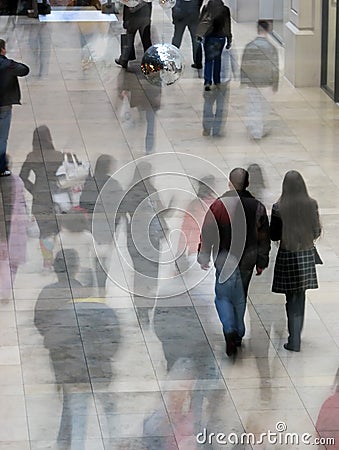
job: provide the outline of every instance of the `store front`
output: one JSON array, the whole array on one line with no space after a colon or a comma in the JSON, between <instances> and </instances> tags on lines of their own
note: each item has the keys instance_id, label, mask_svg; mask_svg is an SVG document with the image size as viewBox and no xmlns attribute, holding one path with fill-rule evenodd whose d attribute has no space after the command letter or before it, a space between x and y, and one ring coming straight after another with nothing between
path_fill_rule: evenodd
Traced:
<instances>
[{"instance_id":1,"label":"store front","mask_svg":"<svg viewBox=\"0 0 339 450\"><path fill-rule=\"evenodd\" d=\"M339 47L339 35L338 31L339 17L339 10L337 6L337 0L323 0L322 17L322 54L321 77L321 84L324 90L333 98L335 102L339 103L339 59L338 55Z\"/></svg>"}]
</instances>

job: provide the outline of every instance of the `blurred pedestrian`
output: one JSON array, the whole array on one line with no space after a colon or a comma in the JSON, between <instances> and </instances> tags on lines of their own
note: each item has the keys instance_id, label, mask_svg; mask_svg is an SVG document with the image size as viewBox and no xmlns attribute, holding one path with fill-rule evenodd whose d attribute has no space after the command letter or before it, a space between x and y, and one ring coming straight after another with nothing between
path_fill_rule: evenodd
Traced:
<instances>
[{"instance_id":1,"label":"blurred pedestrian","mask_svg":"<svg viewBox=\"0 0 339 450\"><path fill-rule=\"evenodd\" d=\"M6 42L2 39L0 39L0 177L11 175L11 171L8 168L6 157L7 144L11 122L12 114L12 104L20 104L20 99L21 95L18 81L18 77L26 76L29 72L29 67L22 63L17 62L6 57Z\"/></svg>"},{"instance_id":2,"label":"blurred pedestrian","mask_svg":"<svg viewBox=\"0 0 339 450\"><path fill-rule=\"evenodd\" d=\"M267 118L270 111L269 105L267 101L263 96L259 89L267 88L277 93L279 81L279 62L277 49L269 40L270 23L265 20L259 20L257 26L258 36L252 41L246 45L242 58L241 67L241 84L248 86L248 111L247 126L250 134L253 139L260 139L266 135L269 131L267 123Z\"/></svg>"},{"instance_id":3,"label":"blurred pedestrian","mask_svg":"<svg viewBox=\"0 0 339 450\"><path fill-rule=\"evenodd\" d=\"M197 31L198 38L203 39L203 44L205 55L204 80L205 91L211 91L212 80L215 85L219 85L221 81L221 57L224 46L228 49L231 47L232 40L231 25L231 17L229 8L225 6L222 0L210 0L203 8L200 15Z\"/></svg>"}]
</instances>

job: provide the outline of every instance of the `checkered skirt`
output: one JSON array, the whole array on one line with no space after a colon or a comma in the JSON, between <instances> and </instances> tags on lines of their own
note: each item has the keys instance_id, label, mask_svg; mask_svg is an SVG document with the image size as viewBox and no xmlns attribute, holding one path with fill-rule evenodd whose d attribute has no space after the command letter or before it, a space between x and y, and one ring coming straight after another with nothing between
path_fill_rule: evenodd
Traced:
<instances>
[{"instance_id":1,"label":"checkered skirt","mask_svg":"<svg viewBox=\"0 0 339 450\"><path fill-rule=\"evenodd\" d=\"M272 291L278 293L285 293L292 290L299 290L314 289L318 288L318 284L315 263L315 257L314 250L312 249L295 252L285 250L280 248L278 252L275 264Z\"/></svg>"}]
</instances>

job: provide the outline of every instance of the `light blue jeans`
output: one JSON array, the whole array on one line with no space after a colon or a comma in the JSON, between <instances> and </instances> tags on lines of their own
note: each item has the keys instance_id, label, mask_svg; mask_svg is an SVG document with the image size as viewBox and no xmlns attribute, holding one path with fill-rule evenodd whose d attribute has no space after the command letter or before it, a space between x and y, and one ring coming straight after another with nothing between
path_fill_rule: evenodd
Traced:
<instances>
[{"instance_id":1,"label":"light blue jeans","mask_svg":"<svg viewBox=\"0 0 339 450\"><path fill-rule=\"evenodd\" d=\"M0 173L4 172L7 167L7 161L6 156L7 144L9 133L11 121L12 113L12 106L2 106L0 109Z\"/></svg>"},{"instance_id":2,"label":"light blue jeans","mask_svg":"<svg viewBox=\"0 0 339 450\"><path fill-rule=\"evenodd\" d=\"M223 330L225 334L235 332L241 337L243 337L245 333L244 317L246 306L246 300L241 277L239 269L237 268L228 279L224 283L219 283L220 272L216 270L215 297L215 304L221 322L223 326Z\"/></svg>"}]
</instances>

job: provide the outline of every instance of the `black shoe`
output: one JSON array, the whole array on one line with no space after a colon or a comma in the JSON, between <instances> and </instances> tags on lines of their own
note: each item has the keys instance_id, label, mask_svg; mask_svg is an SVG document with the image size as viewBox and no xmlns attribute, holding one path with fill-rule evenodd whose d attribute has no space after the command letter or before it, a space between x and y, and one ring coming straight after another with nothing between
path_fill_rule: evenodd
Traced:
<instances>
[{"instance_id":1,"label":"black shoe","mask_svg":"<svg viewBox=\"0 0 339 450\"><path fill-rule=\"evenodd\" d=\"M191 67L195 69L198 69L199 70L203 68L201 64L199 64L193 63L195 64L191 64Z\"/></svg>"},{"instance_id":2,"label":"black shoe","mask_svg":"<svg viewBox=\"0 0 339 450\"><path fill-rule=\"evenodd\" d=\"M283 346L285 349L291 351L296 352L300 352L300 348L298 349L296 349L292 347L287 343L286 342Z\"/></svg>"},{"instance_id":3,"label":"black shoe","mask_svg":"<svg viewBox=\"0 0 339 450\"><path fill-rule=\"evenodd\" d=\"M116 64L121 66L122 68L127 69L127 64L129 63L121 61L120 58L116 58L115 61Z\"/></svg>"},{"instance_id":4,"label":"black shoe","mask_svg":"<svg viewBox=\"0 0 339 450\"><path fill-rule=\"evenodd\" d=\"M235 341L235 334L236 333L233 332L225 334L226 346L226 353L229 357L233 355L236 355L237 351L237 349Z\"/></svg>"},{"instance_id":5,"label":"black shoe","mask_svg":"<svg viewBox=\"0 0 339 450\"><path fill-rule=\"evenodd\" d=\"M242 338L237 334L236 333L235 342L236 347L241 347L242 342Z\"/></svg>"},{"instance_id":6,"label":"black shoe","mask_svg":"<svg viewBox=\"0 0 339 450\"><path fill-rule=\"evenodd\" d=\"M205 91L211 91L211 86L212 85L209 84L205 85L205 89L204 87Z\"/></svg>"},{"instance_id":7,"label":"black shoe","mask_svg":"<svg viewBox=\"0 0 339 450\"><path fill-rule=\"evenodd\" d=\"M0 172L0 177L6 177L11 175L11 171L7 169L6 169L2 172Z\"/></svg>"}]
</instances>

